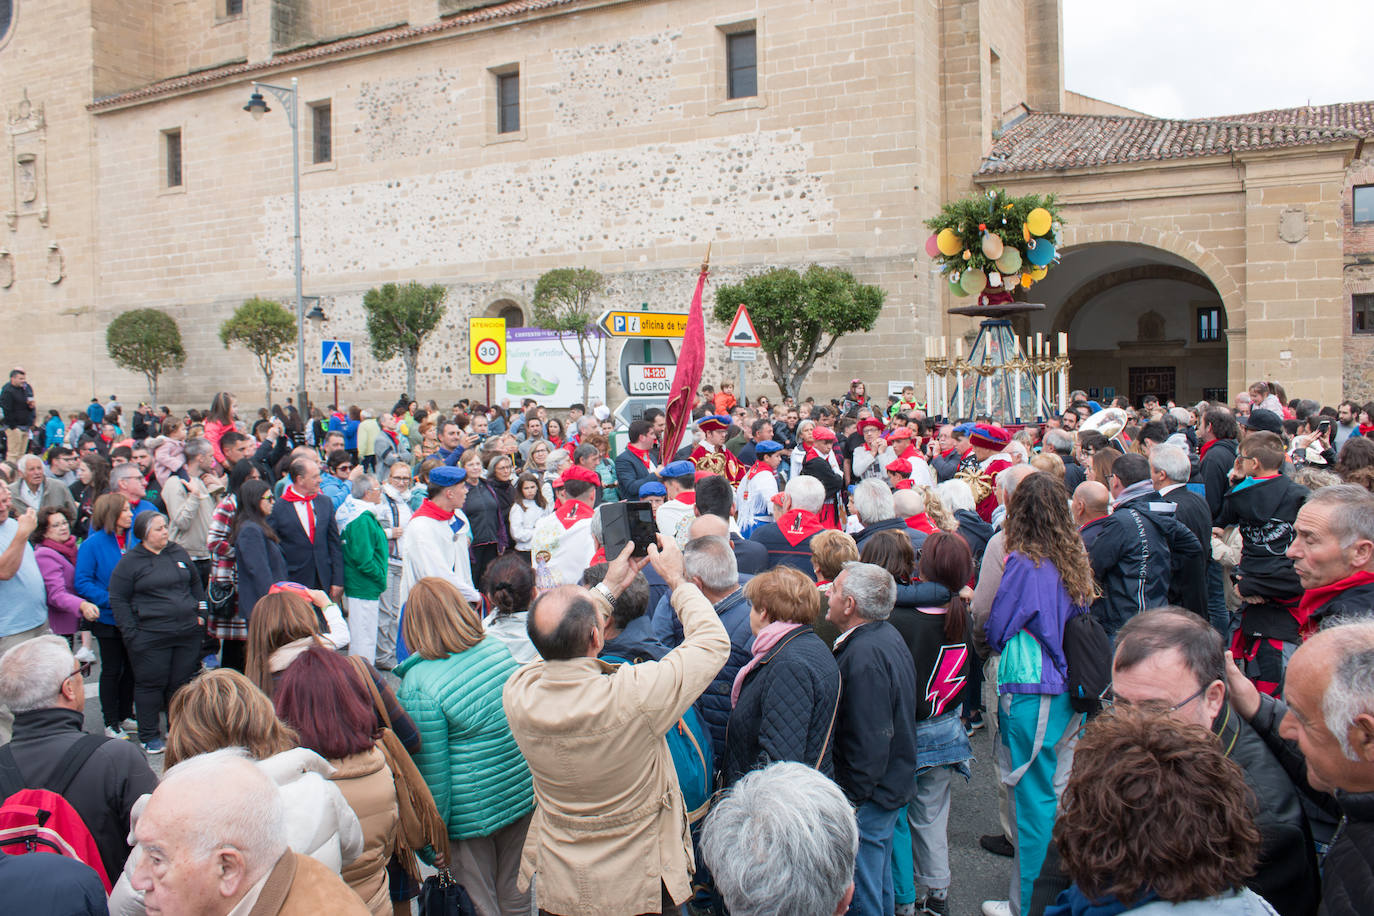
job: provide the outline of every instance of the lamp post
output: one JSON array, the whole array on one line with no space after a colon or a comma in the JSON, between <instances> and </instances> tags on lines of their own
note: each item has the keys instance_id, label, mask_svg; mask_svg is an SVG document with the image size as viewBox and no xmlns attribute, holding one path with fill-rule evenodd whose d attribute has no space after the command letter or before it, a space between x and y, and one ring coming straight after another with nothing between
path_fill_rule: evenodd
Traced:
<instances>
[{"instance_id":1,"label":"lamp post","mask_svg":"<svg viewBox=\"0 0 1374 916\"><path fill-rule=\"evenodd\" d=\"M302 300L309 301L312 305L310 311L305 314L305 319L310 322L312 330L318 335L322 335L322 326L328 319L320 305L322 296L304 296ZM337 375L335 381L335 401L337 404Z\"/></svg>"},{"instance_id":2,"label":"lamp post","mask_svg":"<svg viewBox=\"0 0 1374 916\"><path fill-rule=\"evenodd\" d=\"M292 133L292 166L294 209L294 272L296 308L298 323L298 370L297 401L303 411L306 403L304 336L305 311L302 290L302 256L300 222L300 164L298 118L298 79L293 77L289 88L255 81L249 102L242 107L257 120L271 110L262 95L262 90L267 90L282 104Z\"/></svg>"}]
</instances>

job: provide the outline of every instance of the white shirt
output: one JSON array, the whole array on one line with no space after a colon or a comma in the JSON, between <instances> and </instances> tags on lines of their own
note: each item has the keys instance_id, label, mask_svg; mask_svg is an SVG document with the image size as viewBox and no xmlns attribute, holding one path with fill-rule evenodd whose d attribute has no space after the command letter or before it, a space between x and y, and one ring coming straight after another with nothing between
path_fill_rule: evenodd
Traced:
<instances>
[{"instance_id":1,"label":"white shirt","mask_svg":"<svg viewBox=\"0 0 1374 916\"><path fill-rule=\"evenodd\" d=\"M403 534L401 541L402 560L401 601L405 601L411 587L422 578L433 576L450 581L469 602L480 602L481 596L472 581L469 553L471 530L465 515L459 510L454 514L464 522L456 533L450 523L423 516L412 517Z\"/></svg>"}]
</instances>

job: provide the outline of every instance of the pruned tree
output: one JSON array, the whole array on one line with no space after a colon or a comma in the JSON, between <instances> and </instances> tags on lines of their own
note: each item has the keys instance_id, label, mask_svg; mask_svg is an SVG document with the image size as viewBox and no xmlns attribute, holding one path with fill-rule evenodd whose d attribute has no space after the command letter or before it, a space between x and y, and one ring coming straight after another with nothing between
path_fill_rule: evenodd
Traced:
<instances>
[{"instance_id":1,"label":"pruned tree","mask_svg":"<svg viewBox=\"0 0 1374 916\"><path fill-rule=\"evenodd\" d=\"M789 268L778 268L717 290L714 311L716 320L729 324L741 303L747 307L773 378L784 396L798 398L805 379L818 359L828 354L838 340L846 334L871 330L880 314L886 294L880 287L859 283L849 271L812 265L803 274Z\"/></svg>"},{"instance_id":2,"label":"pruned tree","mask_svg":"<svg viewBox=\"0 0 1374 916\"><path fill-rule=\"evenodd\" d=\"M255 297L244 302L220 327L219 336L226 350L233 344L239 344L254 354L265 381L265 403L270 409L272 402L273 363L287 352L297 340L297 319L277 301Z\"/></svg>"},{"instance_id":3,"label":"pruned tree","mask_svg":"<svg viewBox=\"0 0 1374 916\"><path fill-rule=\"evenodd\" d=\"M107 351L112 360L121 368L142 373L147 381L151 401L156 404L158 397L158 379L165 370L183 367L186 357L178 325L170 315L151 308L143 308L124 312L114 319L107 328L106 337Z\"/></svg>"},{"instance_id":4,"label":"pruned tree","mask_svg":"<svg viewBox=\"0 0 1374 916\"><path fill-rule=\"evenodd\" d=\"M384 361L400 355L404 362L407 380L406 394L412 398L417 396L416 379L418 356L425 339L437 328L446 311L447 288L437 284L427 287L413 281L402 286L391 282L367 291L363 300L372 353L377 360Z\"/></svg>"},{"instance_id":5,"label":"pruned tree","mask_svg":"<svg viewBox=\"0 0 1374 916\"><path fill-rule=\"evenodd\" d=\"M605 279L599 272L585 268L560 268L546 272L537 280L532 306L533 315L532 326L560 333L560 344L569 358L576 365L582 386L582 404L589 403L591 382L604 347L604 339L596 323L597 312L592 305L592 298L604 289ZM577 354L572 351L566 335L573 335L577 345Z\"/></svg>"}]
</instances>

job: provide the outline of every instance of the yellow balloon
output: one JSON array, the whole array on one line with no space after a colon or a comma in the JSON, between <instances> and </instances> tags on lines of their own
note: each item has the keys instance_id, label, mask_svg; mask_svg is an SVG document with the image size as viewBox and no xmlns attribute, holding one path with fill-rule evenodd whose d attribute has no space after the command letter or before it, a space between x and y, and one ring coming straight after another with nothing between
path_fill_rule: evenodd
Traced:
<instances>
[{"instance_id":1,"label":"yellow balloon","mask_svg":"<svg viewBox=\"0 0 1374 916\"><path fill-rule=\"evenodd\" d=\"M1038 236L1043 236L1050 230L1052 223L1052 217L1048 210L1041 208L1034 208L1027 216L1025 225L1031 234Z\"/></svg>"},{"instance_id":2,"label":"yellow balloon","mask_svg":"<svg viewBox=\"0 0 1374 916\"><path fill-rule=\"evenodd\" d=\"M1033 281L1037 282L1043 279L1047 273L1047 268L1043 267L1035 267L1030 271L1030 276Z\"/></svg>"},{"instance_id":3,"label":"yellow balloon","mask_svg":"<svg viewBox=\"0 0 1374 916\"><path fill-rule=\"evenodd\" d=\"M944 256L952 256L958 254L962 247L962 244L958 236L952 229L947 228L940 231L937 236L936 243L939 250Z\"/></svg>"}]
</instances>

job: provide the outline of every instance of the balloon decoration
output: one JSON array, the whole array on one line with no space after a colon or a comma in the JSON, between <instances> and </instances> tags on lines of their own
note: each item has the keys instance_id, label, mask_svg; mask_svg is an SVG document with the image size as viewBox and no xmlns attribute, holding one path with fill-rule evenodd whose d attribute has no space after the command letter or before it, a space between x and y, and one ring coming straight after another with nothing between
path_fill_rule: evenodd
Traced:
<instances>
[{"instance_id":1,"label":"balloon decoration","mask_svg":"<svg viewBox=\"0 0 1374 916\"><path fill-rule=\"evenodd\" d=\"M1009 291L1018 286L1024 290L1041 280L1056 262L1062 219L1053 196L1029 195L1015 198L999 188L944 204L939 215L925 222L934 234L926 242L926 252L949 277L951 293L955 295L978 295L989 288Z\"/></svg>"}]
</instances>

